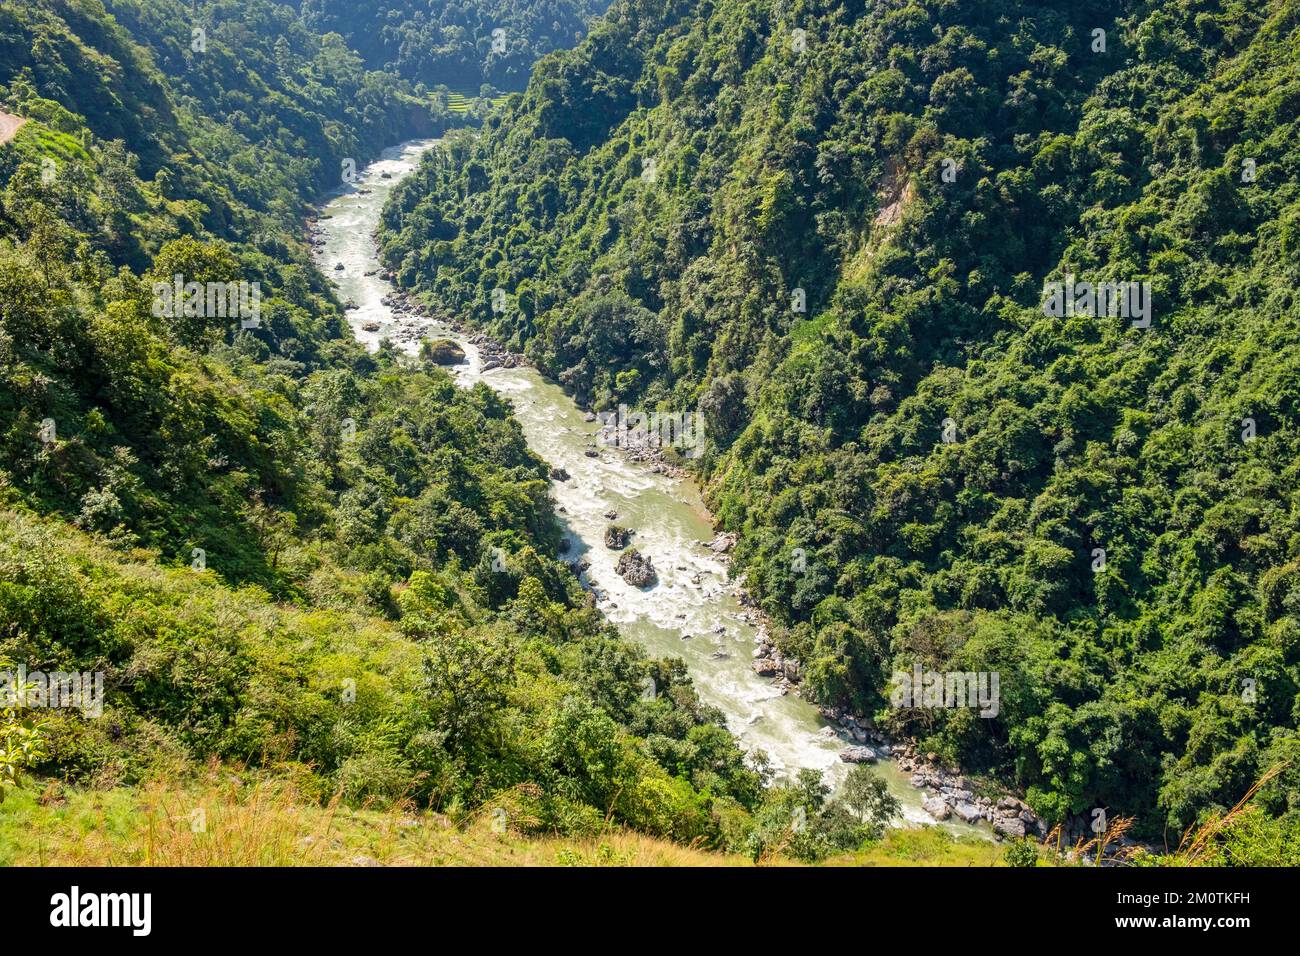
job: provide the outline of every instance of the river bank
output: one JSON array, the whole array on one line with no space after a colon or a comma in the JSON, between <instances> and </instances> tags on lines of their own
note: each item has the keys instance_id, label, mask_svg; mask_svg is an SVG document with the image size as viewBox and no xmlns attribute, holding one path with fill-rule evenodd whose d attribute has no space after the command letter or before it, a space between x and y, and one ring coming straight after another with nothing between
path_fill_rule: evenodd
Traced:
<instances>
[{"instance_id":1,"label":"river bank","mask_svg":"<svg viewBox=\"0 0 1300 956\"><path fill-rule=\"evenodd\" d=\"M694 482L651 456L626 454L601 442L602 422L528 364L457 321L399 295L378 262L373 235L386 195L432 143L426 140L391 149L363 172L359 182L336 195L312 226L311 237L321 269L336 282L341 298L350 305L346 318L358 340L373 350L385 339L404 352L415 355L425 338L450 338L465 351L465 361L448 369L465 386L481 381L511 400L529 446L555 470L551 489L568 543L565 558L575 565L601 611L625 636L656 656L683 659L704 701L721 712L726 724L749 752L764 751L777 775L791 775L803 768L817 769L832 786L844 778L850 764L842 757L857 741L794 692L754 672L751 662L761 639L760 627L729 574L727 549L717 549L712 519ZM873 766L902 805L905 824L936 823L922 805L927 795L886 755ZM655 585L632 585L618 571L622 550L605 547L605 532L614 523L631 531L631 546L654 563ZM990 833L954 817L937 825L957 834Z\"/></svg>"}]
</instances>

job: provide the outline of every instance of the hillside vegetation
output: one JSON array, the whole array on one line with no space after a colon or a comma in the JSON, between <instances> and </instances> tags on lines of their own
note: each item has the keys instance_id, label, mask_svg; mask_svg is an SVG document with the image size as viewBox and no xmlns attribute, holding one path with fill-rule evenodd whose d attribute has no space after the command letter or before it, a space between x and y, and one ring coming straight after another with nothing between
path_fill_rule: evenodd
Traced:
<instances>
[{"instance_id":1,"label":"hillside vegetation","mask_svg":"<svg viewBox=\"0 0 1300 956\"><path fill-rule=\"evenodd\" d=\"M742 533L736 567L782 630L782 647L802 661L806 696L868 713L945 758L1019 788L1049 821L1086 817L1096 808L1137 820L1132 834L1158 842L1228 808L1272 767L1284 767L1257 796L1265 827L1282 834L1300 814L1300 473L1300 330L1296 296L1300 234L1300 5L1294 0L1164 0L1160 2L887 0L620 0L577 49L548 56L480 137L452 137L395 195L386 213L385 256L402 283L525 351L582 402L704 412L710 447L699 466L721 526ZM917 663L929 670L999 672L1000 713L889 707L890 676ZM1152 320L1044 312L1045 283L1067 281L1149 283ZM492 310L496 288L509 293L509 308Z\"/></svg>"},{"instance_id":2,"label":"hillside vegetation","mask_svg":"<svg viewBox=\"0 0 1300 956\"><path fill-rule=\"evenodd\" d=\"M147 785L181 788L212 761L271 775L309 801L466 813L492 802L513 833L593 834L609 824L706 845L747 840L766 780L696 696L680 662L649 661L601 619L556 551L559 538L544 463L528 450L507 403L482 386L465 391L432 364L401 360L387 343L373 356L351 340L336 298L297 234L318 191L335 186L341 163L438 122L392 75L365 72L337 38L320 37L260 0L201 6L205 49L192 48L189 12L179 4L53 0L39 5L0 3L0 107L29 120L0 151L0 671L102 673L106 692L102 716L66 709L0 709L0 814L32 773L97 792ZM180 275L185 282L259 284L260 318L161 308L158 290Z\"/></svg>"},{"instance_id":3,"label":"hillside vegetation","mask_svg":"<svg viewBox=\"0 0 1300 956\"><path fill-rule=\"evenodd\" d=\"M459 90L477 90L484 83L503 90L519 90L526 84L533 61L546 53L573 46L583 36L590 21L606 10L609 0L499 0L464 2L449 0L377 0L361 4L344 0L297 0L304 21L318 31L340 33L372 68L381 68L414 81L438 82Z\"/></svg>"}]
</instances>

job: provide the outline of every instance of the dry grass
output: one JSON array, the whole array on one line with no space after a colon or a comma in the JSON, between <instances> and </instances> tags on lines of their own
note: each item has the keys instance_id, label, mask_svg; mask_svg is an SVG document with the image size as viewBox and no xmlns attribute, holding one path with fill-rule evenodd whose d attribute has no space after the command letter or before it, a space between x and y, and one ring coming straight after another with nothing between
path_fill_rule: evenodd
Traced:
<instances>
[{"instance_id":1,"label":"dry grass","mask_svg":"<svg viewBox=\"0 0 1300 956\"><path fill-rule=\"evenodd\" d=\"M1067 847L1062 843L1064 835L1060 825L1053 828L1043 841L1043 845L1052 848L1057 860L1069 860L1082 861L1090 859L1099 866L1103 862L1114 864L1129 861L1137 847L1122 847L1111 852L1111 847L1115 845L1133 825L1134 817L1118 817L1109 821L1104 831L1090 839L1079 838L1073 846Z\"/></svg>"},{"instance_id":2,"label":"dry grass","mask_svg":"<svg viewBox=\"0 0 1300 956\"><path fill-rule=\"evenodd\" d=\"M748 865L744 858L715 854L616 829L594 839L540 838L493 832L490 821L477 816L458 826L445 816L398 807L384 810L346 808L335 801L325 807L300 800L291 787L279 782L208 781L183 790L160 784L131 789L60 792L56 786L39 797L29 791L0 808L0 862L14 865L235 867L254 866L690 866Z\"/></svg>"},{"instance_id":3,"label":"dry grass","mask_svg":"<svg viewBox=\"0 0 1300 956\"><path fill-rule=\"evenodd\" d=\"M461 821L401 805L383 809L353 809L334 801L324 806L302 798L288 782L251 779L247 782L228 768L213 765L201 779L183 787L172 781L135 788L67 789L51 782L43 793L22 789L0 805L0 865L131 866L748 866L751 861L741 856L719 854L613 828L597 838L529 837L511 831L496 833L488 816L476 813ZM957 838L937 827L889 831L877 844L824 861L833 866L1003 866L1005 845L971 838ZM1232 810L1188 832L1176 853L1160 860L1168 866L1210 864L1216 837L1241 821L1255 795L1284 768L1280 766L1268 772ZM1086 861L1128 862L1129 852L1108 853L1133 822L1117 817L1100 835L1067 848L1058 829L1048 836L1039 865ZM763 862L785 866L790 860L774 859Z\"/></svg>"},{"instance_id":4,"label":"dry grass","mask_svg":"<svg viewBox=\"0 0 1300 956\"><path fill-rule=\"evenodd\" d=\"M1207 856L1214 848L1216 836L1232 827L1245 812L1250 803L1266 784L1280 774L1289 764L1283 763L1275 766L1265 773L1227 814L1214 816L1198 827L1190 828L1184 835L1178 849L1172 856L1171 861L1179 865L1192 866L1204 864Z\"/></svg>"}]
</instances>

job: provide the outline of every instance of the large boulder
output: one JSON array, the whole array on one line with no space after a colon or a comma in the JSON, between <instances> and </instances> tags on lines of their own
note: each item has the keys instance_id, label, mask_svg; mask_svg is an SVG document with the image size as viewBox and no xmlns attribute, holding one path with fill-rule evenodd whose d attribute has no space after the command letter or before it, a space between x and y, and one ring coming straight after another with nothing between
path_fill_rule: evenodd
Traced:
<instances>
[{"instance_id":1,"label":"large boulder","mask_svg":"<svg viewBox=\"0 0 1300 956\"><path fill-rule=\"evenodd\" d=\"M736 543L738 536L734 533L719 532L712 541L708 543L708 547L716 553L721 554L729 552Z\"/></svg>"},{"instance_id":2,"label":"large boulder","mask_svg":"<svg viewBox=\"0 0 1300 956\"><path fill-rule=\"evenodd\" d=\"M865 746L852 746L844 749L839 755L840 760L847 763L872 763L876 762L877 756L875 752L871 747Z\"/></svg>"},{"instance_id":3,"label":"large boulder","mask_svg":"<svg viewBox=\"0 0 1300 956\"><path fill-rule=\"evenodd\" d=\"M947 820L951 814L951 810L947 803L937 796L928 796L922 800L922 809L935 819L939 821Z\"/></svg>"},{"instance_id":4,"label":"large boulder","mask_svg":"<svg viewBox=\"0 0 1300 956\"><path fill-rule=\"evenodd\" d=\"M632 532L628 529L615 525L610 524L606 529L604 535L604 542L606 547L613 550L621 550L629 545Z\"/></svg>"},{"instance_id":5,"label":"large boulder","mask_svg":"<svg viewBox=\"0 0 1300 956\"><path fill-rule=\"evenodd\" d=\"M927 768L919 768L910 776L909 781L913 787L924 788L939 789L941 786L941 781L938 774L935 773Z\"/></svg>"},{"instance_id":6,"label":"large boulder","mask_svg":"<svg viewBox=\"0 0 1300 956\"><path fill-rule=\"evenodd\" d=\"M657 581L657 575L649 558L633 548L622 553L616 567L616 572L628 583L637 587L645 587L654 585Z\"/></svg>"},{"instance_id":7,"label":"large boulder","mask_svg":"<svg viewBox=\"0 0 1300 956\"><path fill-rule=\"evenodd\" d=\"M466 354L463 348L451 339L428 339L422 343L420 352L421 358L439 365L455 365L465 361Z\"/></svg>"},{"instance_id":8,"label":"large boulder","mask_svg":"<svg viewBox=\"0 0 1300 956\"><path fill-rule=\"evenodd\" d=\"M1000 816L993 819L993 829L1001 835L1014 838L1023 838L1026 834L1026 827L1024 822L1017 817L1007 816Z\"/></svg>"}]
</instances>

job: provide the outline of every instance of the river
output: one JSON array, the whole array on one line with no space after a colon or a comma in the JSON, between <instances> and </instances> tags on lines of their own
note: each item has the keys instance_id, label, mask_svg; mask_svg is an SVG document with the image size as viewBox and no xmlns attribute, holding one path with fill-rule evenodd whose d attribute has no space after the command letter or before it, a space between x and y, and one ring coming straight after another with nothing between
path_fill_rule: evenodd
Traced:
<instances>
[{"instance_id":1,"label":"river","mask_svg":"<svg viewBox=\"0 0 1300 956\"><path fill-rule=\"evenodd\" d=\"M625 637L638 643L654 656L683 658L702 698L725 713L728 726L747 750L765 750L777 775L790 775L802 768L817 768L833 786L849 769L837 756L848 745L810 704L753 673L751 663L756 628L747 623L724 562L701 544L714 537L710 519L694 481L655 474L649 465L630 462L614 449L601 448L598 458L585 455L598 431L563 391L532 368L482 370L478 349L444 324L420 320L430 336L456 339L467 352L467 362L452 369L460 383L482 381L511 399L529 446L551 465L567 470L571 480L551 483L571 545L564 559L585 558L591 565L585 576L601 597L599 606ZM383 337L408 340L401 346L409 352L417 347L410 330L383 301L394 289L380 274L373 237L383 205L393 186L414 169L422 152L436 144L426 139L391 148L327 204L318 221L317 234L324 240L315 253L322 270L336 282L341 300L353 304L347 319L357 338L373 350ZM660 584L646 591L626 584L614 571L618 553L603 546L608 512L617 512L617 524L634 530L633 545L652 559ZM888 759L872 766L902 803L904 824L934 823L921 808L921 794ZM979 833L975 827L952 821L940 825L958 833Z\"/></svg>"}]
</instances>

